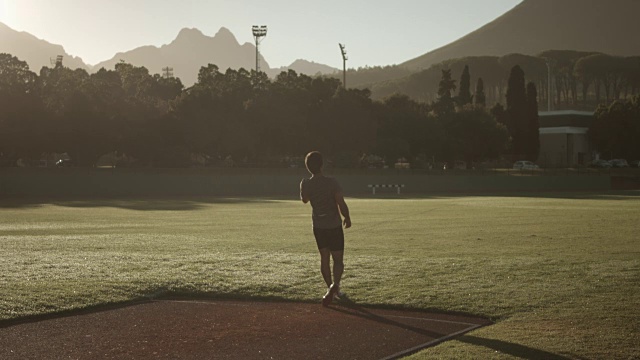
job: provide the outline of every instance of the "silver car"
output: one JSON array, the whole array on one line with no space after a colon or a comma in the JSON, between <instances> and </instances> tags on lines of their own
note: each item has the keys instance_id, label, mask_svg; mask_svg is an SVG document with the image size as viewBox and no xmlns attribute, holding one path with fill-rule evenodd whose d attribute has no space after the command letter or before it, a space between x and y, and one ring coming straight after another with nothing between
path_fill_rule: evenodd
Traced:
<instances>
[{"instance_id":1,"label":"silver car","mask_svg":"<svg viewBox=\"0 0 640 360\"><path fill-rule=\"evenodd\" d=\"M513 169L522 170L530 170L539 169L539 166L534 163L530 161L526 161L522 160L524 161L516 161L513 166Z\"/></svg>"},{"instance_id":2,"label":"silver car","mask_svg":"<svg viewBox=\"0 0 640 360\"><path fill-rule=\"evenodd\" d=\"M591 162L590 166L596 168L611 168L612 166L612 164L608 161L600 159L599 160L595 160Z\"/></svg>"},{"instance_id":3,"label":"silver car","mask_svg":"<svg viewBox=\"0 0 640 360\"><path fill-rule=\"evenodd\" d=\"M629 165L625 159L611 159L610 162L612 166L618 168L629 167Z\"/></svg>"}]
</instances>

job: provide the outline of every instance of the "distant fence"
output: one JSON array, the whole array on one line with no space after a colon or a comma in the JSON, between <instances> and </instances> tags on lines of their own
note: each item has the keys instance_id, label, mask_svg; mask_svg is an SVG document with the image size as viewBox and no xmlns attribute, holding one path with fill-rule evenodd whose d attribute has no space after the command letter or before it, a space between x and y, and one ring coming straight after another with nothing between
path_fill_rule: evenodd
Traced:
<instances>
[{"instance_id":1,"label":"distant fence","mask_svg":"<svg viewBox=\"0 0 640 360\"><path fill-rule=\"evenodd\" d=\"M310 176L304 169L148 169L45 168L0 168L0 197L92 196L177 196L181 195L200 196L278 196L297 197L301 178ZM589 175L572 173L534 173L507 171L486 172L438 171L425 172L405 171L327 170L328 175L337 177L347 196L372 194L368 184L405 184L402 194L495 192L576 191L606 191L612 188L611 176L603 172Z\"/></svg>"}]
</instances>

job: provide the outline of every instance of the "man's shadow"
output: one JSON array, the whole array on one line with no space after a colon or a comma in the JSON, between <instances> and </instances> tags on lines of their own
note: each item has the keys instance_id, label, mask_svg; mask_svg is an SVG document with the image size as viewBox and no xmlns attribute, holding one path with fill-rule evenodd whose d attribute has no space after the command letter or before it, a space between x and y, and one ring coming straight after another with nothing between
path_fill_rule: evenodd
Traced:
<instances>
[{"instance_id":1,"label":"man's shadow","mask_svg":"<svg viewBox=\"0 0 640 360\"><path fill-rule=\"evenodd\" d=\"M478 346L482 346L496 351L516 357L526 359L564 360L573 359L582 359L575 355L568 357L538 349L533 348L518 344L494 339L490 339L467 335L464 335L454 339L461 342Z\"/></svg>"},{"instance_id":2,"label":"man's shadow","mask_svg":"<svg viewBox=\"0 0 640 360\"><path fill-rule=\"evenodd\" d=\"M374 314L356 303L344 295L340 300L327 307L329 309L349 315L363 318L385 324L394 326L420 334L435 339L437 339L449 335L446 333L442 333L421 328L395 321L381 315Z\"/></svg>"},{"instance_id":3,"label":"man's shadow","mask_svg":"<svg viewBox=\"0 0 640 360\"><path fill-rule=\"evenodd\" d=\"M484 326L479 324L475 327L470 326L468 329L458 333L454 339L461 342L477 346L485 347L501 353L506 354L525 359L569 360L568 357L510 342L467 335L464 334ZM423 335L435 339L424 347L416 348L411 352L416 352L428 347L436 345L451 338L445 338L450 333L442 333L409 325L395 321L383 316L372 313L345 296L328 308L348 315L355 316L397 327ZM441 342L437 340L445 337Z\"/></svg>"}]
</instances>

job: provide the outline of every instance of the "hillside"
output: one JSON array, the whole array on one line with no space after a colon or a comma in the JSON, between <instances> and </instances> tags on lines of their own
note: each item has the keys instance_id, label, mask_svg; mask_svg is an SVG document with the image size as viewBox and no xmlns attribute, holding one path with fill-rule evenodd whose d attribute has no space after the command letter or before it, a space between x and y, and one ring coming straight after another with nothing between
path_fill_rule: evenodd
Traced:
<instances>
[{"instance_id":1,"label":"hillside","mask_svg":"<svg viewBox=\"0 0 640 360\"><path fill-rule=\"evenodd\" d=\"M571 50L590 52L600 52L613 55L624 56L640 55L640 42L632 40L633 35L640 33L640 23L637 18L640 13L640 0L524 0L521 4L490 23L452 43L404 63L400 66L415 70L424 69L446 60L471 56L501 56L513 53L534 55L550 49Z\"/></svg>"},{"instance_id":2,"label":"hillside","mask_svg":"<svg viewBox=\"0 0 640 360\"><path fill-rule=\"evenodd\" d=\"M50 59L60 55L64 56L63 61L64 65L72 69L81 68L87 70L90 68L78 57L74 57L68 54L61 45L53 44L38 38L26 32L19 32L0 22L0 53L8 53L28 63L31 71L38 73L43 66L51 66Z\"/></svg>"}]
</instances>

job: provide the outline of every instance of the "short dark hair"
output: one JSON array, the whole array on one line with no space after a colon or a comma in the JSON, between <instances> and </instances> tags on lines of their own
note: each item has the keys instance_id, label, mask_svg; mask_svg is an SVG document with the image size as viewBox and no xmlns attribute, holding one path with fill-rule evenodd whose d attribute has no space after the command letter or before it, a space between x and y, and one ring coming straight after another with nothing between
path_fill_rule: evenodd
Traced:
<instances>
[{"instance_id":1,"label":"short dark hair","mask_svg":"<svg viewBox=\"0 0 640 360\"><path fill-rule=\"evenodd\" d=\"M305 164L309 172L313 173L311 174L316 174L320 172L323 165L323 157L321 153L317 151L312 151L307 154L305 158Z\"/></svg>"}]
</instances>

